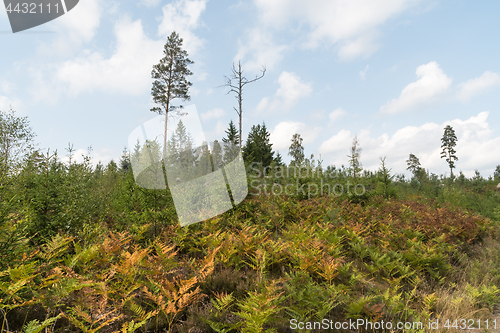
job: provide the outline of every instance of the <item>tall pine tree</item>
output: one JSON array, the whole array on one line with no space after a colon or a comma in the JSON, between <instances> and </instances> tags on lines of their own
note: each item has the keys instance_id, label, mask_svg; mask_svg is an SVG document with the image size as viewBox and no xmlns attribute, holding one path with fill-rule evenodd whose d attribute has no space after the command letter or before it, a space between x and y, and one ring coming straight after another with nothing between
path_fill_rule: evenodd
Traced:
<instances>
[{"instance_id":1,"label":"tall pine tree","mask_svg":"<svg viewBox=\"0 0 500 333\"><path fill-rule=\"evenodd\" d=\"M455 168L454 162L459 158L454 154L456 153L455 149L454 149L456 145L457 139L454 129L449 125L447 125L444 130L443 138L441 139L442 143L441 148L443 149L441 153L441 158L445 158L445 159L448 164L450 168L450 177L454 178L453 177L453 168Z\"/></svg>"},{"instance_id":2,"label":"tall pine tree","mask_svg":"<svg viewBox=\"0 0 500 333\"><path fill-rule=\"evenodd\" d=\"M406 162L408 167L407 168L413 175L415 179L418 178L419 175L421 171L421 165L418 158L413 154L411 154L410 153L409 158Z\"/></svg>"},{"instance_id":3,"label":"tall pine tree","mask_svg":"<svg viewBox=\"0 0 500 333\"><path fill-rule=\"evenodd\" d=\"M165 115L164 140L163 144L164 154L167 147L167 124L169 112L178 112L183 106L174 106L171 102L175 99L180 99L186 101L190 100L189 87L193 84L185 78L193 73L186 67L193 63L188 57L187 52L181 48L183 40L174 30L168 38L163 51L164 56L158 64L154 65L151 74L154 80L151 92L155 103L161 107L154 107L150 110Z\"/></svg>"}]
</instances>

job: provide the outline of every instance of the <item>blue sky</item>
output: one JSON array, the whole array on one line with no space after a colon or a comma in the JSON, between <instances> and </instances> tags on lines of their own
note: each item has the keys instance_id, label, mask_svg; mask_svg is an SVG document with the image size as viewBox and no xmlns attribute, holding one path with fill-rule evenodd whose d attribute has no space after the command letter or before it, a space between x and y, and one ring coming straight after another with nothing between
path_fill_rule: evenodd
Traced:
<instances>
[{"instance_id":1,"label":"blue sky","mask_svg":"<svg viewBox=\"0 0 500 333\"><path fill-rule=\"evenodd\" d=\"M6 111L11 106L21 116L28 116L37 137L39 148L56 150L62 158L69 143L73 143L78 156L92 146L93 161L118 160L131 132L139 125L155 117L151 95L151 69L160 59L167 36L175 29L184 40L184 47L195 64L191 66L191 100L183 105L196 105L207 140L221 139L230 120L237 122L236 99L222 87L224 75L230 76L232 63L241 60L247 78L252 79L265 64L267 72L261 80L246 86L243 105L243 135L245 139L252 125L266 122L275 149L289 162L288 149L293 133L303 136L306 155L322 156L323 164L345 165L352 140L357 133L362 150L361 163L365 169L378 169L380 156L387 156L386 162L393 172L408 174L405 161L411 152L419 157L422 166L437 174L450 173L446 163L440 156L441 136L446 125L452 125L458 136L456 169L471 177L476 169L488 177L500 162L500 45L498 41L500 1L426 0L250 0L246 1L208 0L142 0L126 2L95 0L81 0L75 8L60 18L24 32L12 34L5 10L0 9L0 110Z\"/></svg>"}]
</instances>

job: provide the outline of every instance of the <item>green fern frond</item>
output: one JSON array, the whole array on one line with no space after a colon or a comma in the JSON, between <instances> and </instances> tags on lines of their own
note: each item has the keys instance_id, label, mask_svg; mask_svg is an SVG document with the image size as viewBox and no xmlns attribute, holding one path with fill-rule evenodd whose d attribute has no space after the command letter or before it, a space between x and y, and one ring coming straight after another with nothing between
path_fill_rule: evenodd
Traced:
<instances>
[{"instance_id":1,"label":"green fern frond","mask_svg":"<svg viewBox=\"0 0 500 333\"><path fill-rule=\"evenodd\" d=\"M216 298L211 300L211 302L215 308L219 310L220 311L222 311L226 309L230 306L234 299L231 292L231 294L214 292Z\"/></svg>"},{"instance_id":2,"label":"green fern frond","mask_svg":"<svg viewBox=\"0 0 500 333\"><path fill-rule=\"evenodd\" d=\"M42 256L45 260L50 261L54 258L58 257L67 252L68 245L73 239L73 237L64 237L59 234L57 234L43 246Z\"/></svg>"},{"instance_id":3,"label":"green fern frond","mask_svg":"<svg viewBox=\"0 0 500 333\"><path fill-rule=\"evenodd\" d=\"M46 320L41 323L37 320L30 321L28 324L23 327L23 332L26 333L38 333L42 331L42 330L56 322L61 316L61 314L58 315L58 316L46 319Z\"/></svg>"}]
</instances>

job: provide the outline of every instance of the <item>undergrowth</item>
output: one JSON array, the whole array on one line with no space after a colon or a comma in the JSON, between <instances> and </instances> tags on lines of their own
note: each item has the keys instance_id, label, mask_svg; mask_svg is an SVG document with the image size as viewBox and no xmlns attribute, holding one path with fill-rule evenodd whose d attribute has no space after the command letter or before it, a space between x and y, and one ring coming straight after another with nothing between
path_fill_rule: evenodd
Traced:
<instances>
[{"instance_id":1,"label":"undergrowth","mask_svg":"<svg viewBox=\"0 0 500 333\"><path fill-rule=\"evenodd\" d=\"M498 221L475 213L466 207L449 203L450 194L444 194L444 200L407 193L396 199L373 196L363 205L325 195L304 200L285 196L251 196L236 208L210 220L182 228L174 224L164 225L154 238L153 225L136 226L133 230L117 232L102 224L97 228L90 222L85 224L80 234L85 240L60 232L43 245L26 248L23 254L9 260L0 273L1 332L57 332L78 330L84 332L290 332L292 322L346 321L360 319L375 321L420 321L426 323L437 318L456 318L487 319L495 309L500 291L500 263L498 259ZM3 229L12 233L14 226L23 226L23 217L13 215L8 218L4 215ZM28 241L17 236L15 240L20 246ZM319 332L319 329L303 329L302 332Z\"/></svg>"}]
</instances>

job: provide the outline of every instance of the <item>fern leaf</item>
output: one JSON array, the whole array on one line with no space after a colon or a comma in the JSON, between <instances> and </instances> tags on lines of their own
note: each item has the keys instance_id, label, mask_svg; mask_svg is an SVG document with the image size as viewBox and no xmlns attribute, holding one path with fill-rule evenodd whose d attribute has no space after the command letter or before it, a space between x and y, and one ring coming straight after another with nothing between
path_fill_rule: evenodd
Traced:
<instances>
[{"instance_id":1,"label":"fern leaf","mask_svg":"<svg viewBox=\"0 0 500 333\"><path fill-rule=\"evenodd\" d=\"M25 326L23 328L23 332L26 333L38 333L50 325L56 322L61 316L61 314L58 315L58 316L50 318L41 323L37 320L36 319L30 322Z\"/></svg>"}]
</instances>

